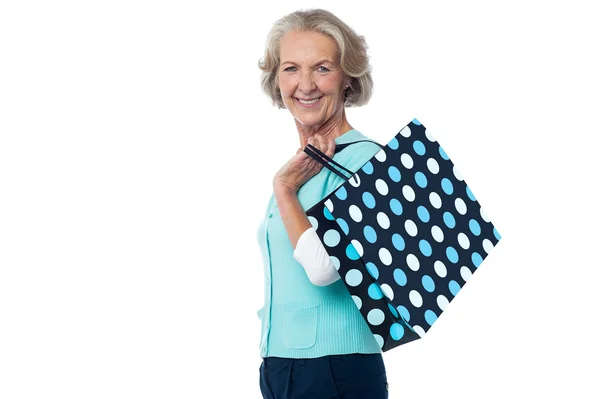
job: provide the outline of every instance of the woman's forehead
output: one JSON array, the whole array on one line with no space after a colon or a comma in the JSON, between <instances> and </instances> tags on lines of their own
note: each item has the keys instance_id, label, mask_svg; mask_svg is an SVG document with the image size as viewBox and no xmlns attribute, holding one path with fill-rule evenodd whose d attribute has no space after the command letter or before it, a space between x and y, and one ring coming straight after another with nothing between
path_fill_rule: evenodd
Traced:
<instances>
[{"instance_id":1,"label":"woman's forehead","mask_svg":"<svg viewBox=\"0 0 600 399\"><path fill-rule=\"evenodd\" d=\"M289 32L281 38L280 47L280 60L282 64L288 62L292 63L307 62L318 63L323 61L327 61L335 64L337 49L335 41L326 35L316 32Z\"/></svg>"}]
</instances>

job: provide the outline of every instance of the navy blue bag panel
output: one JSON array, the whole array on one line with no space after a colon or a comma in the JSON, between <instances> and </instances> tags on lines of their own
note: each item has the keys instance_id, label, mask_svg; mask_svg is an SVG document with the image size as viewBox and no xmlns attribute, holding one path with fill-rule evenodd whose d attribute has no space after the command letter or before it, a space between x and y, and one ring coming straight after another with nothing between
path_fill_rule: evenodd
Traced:
<instances>
[{"instance_id":1,"label":"navy blue bag panel","mask_svg":"<svg viewBox=\"0 0 600 399\"><path fill-rule=\"evenodd\" d=\"M353 175L346 170L345 183L309 210L307 214L340 274L372 332L384 351L419 338L431 327L501 238L498 232L487 217L473 194L443 149L415 118Z\"/></svg>"}]
</instances>

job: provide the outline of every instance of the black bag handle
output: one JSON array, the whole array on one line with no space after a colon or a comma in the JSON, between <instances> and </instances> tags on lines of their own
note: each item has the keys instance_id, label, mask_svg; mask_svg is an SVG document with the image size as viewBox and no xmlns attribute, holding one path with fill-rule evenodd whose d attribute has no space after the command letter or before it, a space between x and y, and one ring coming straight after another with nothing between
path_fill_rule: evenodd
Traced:
<instances>
[{"instance_id":1,"label":"black bag handle","mask_svg":"<svg viewBox=\"0 0 600 399\"><path fill-rule=\"evenodd\" d=\"M315 147L308 143L304 150L308 155L312 158L339 176L347 182L354 174L354 173L341 165L329 157L321 151ZM355 143L360 142L370 142L377 145L385 150L384 146L376 142L369 140L358 140L358 141L336 145L335 153L339 152L348 146ZM348 177L346 176L339 171L333 168L330 164L331 163L351 175Z\"/></svg>"}]
</instances>

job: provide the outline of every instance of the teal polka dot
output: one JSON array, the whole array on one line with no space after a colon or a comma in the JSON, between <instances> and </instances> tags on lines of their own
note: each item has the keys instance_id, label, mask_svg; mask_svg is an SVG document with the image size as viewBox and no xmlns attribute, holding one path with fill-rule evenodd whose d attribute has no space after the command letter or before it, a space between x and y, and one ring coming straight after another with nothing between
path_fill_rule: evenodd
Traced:
<instances>
[{"instance_id":1,"label":"teal polka dot","mask_svg":"<svg viewBox=\"0 0 600 399\"><path fill-rule=\"evenodd\" d=\"M388 143L388 147L389 147L394 150L398 149L399 147L399 143L396 137L395 137Z\"/></svg>"},{"instance_id":2,"label":"teal polka dot","mask_svg":"<svg viewBox=\"0 0 600 399\"><path fill-rule=\"evenodd\" d=\"M338 231L334 230L335 229L330 229L325 232L323 236L323 240L324 244L330 247L334 247L337 246L340 241L341 237Z\"/></svg>"},{"instance_id":3,"label":"teal polka dot","mask_svg":"<svg viewBox=\"0 0 600 399\"><path fill-rule=\"evenodd\" d=\"M437 315L431 310L427 310L425 313L425 319L427 323L431 326L437 319Z\"/></svg>"},{"instance_id":4,"label":"teal polka dot","mask_svg":"<svg viewBox=\"0 0 600 399\"><path fill-rule=\"evenodd\" d=\"M407 282L407 277L405 273L405 272L398 268L394 270L393 275L395 282L400 286L405 286Z\"/></svg>"},{"instance_id":5,"label":"teal polka dot","mask_svg":"<svg viewBox=\"0 0 600 399\"><path fill-rule=\"evenodd\" d=\"M363 165L362 169L366 174L371 175L373 172L373 166L371 162L369 161L364 165Z\"/></svg>"},{"instance_id":6,"label":"teal polka dot","mask_svg":"<svg viewBox=\"0 0 600 399\"><path fill-rule=\"evenodd\" d=\"M421 124L415 117L412 121L413 124L417 125L421 125Z\"/></svg>"},{"instance_id":7,"label":"teal polka dot","mask_svg":"<svg viewBox=\"0 0 600 399\"><path fill-rule=\"evenodd\" d=\"M347 223L344 219L340 218L337 218L336 221L344 233L344 234L348 235L349 233L349 227Z\"/></svg>"},{"instance_id":8,"label":"teal polka dot","mask_svg":"<svg viewBox=\"0 0 600 399\"><path fill-rule=\"evenodd\" d=\"M475 236L479 236L481 233L481 228L479 224L475 219L471 219L469 222L469 226L470 230Z\"/></svg>"},{"instance_id":9,"label":"teal polka dot","mask_svg":"<svg viewBox=\"0 0 600 399\"><path fill-rule=\"evenodd\" d=\"M417 213L420 220L426 223L429 222L430 218L430 216L429 212L426 207L422 206L418 206Z\"/></svg>"},{"instance_id":10,"label":"teal polka dot","mask_svg":"<svg viewBox=\"0 0 600 399\"><path fill-rule=\"evenodd\" d=\"M392 198L390 201L390 207L393 213L397 215L401 215L403 213L403 209L402 205L399 200L395 199L397 198Z\"/></svg>"},{"instance_id":11,"label":"teal polka dot","mask_svg":"<svg viewBox=\"0 0 600 399\"><path fill-rule=\"evenodd\" d=\"M449 283L449 289L452 295L455 296L457 295L461 288L459 284L459 283L454 280L451 280Z\"/></svg>"},{"instance_id":12,"label":"teal polka dot","mask_svg":"<svg viewBox=\"0 0 600 399\"><path fill-rule=\"evenodd\" d=\"M397 308L400 315L404 321L409 322L410 320L410 314L407 308L402 305L397 306Z\"/></svg>"},{"instance_id":13,"label":"teal polka dot","mask_svg":"<svg viewBox=\"0 0 600 399\"><path fill-rule=\"evenodd\" d=\"M390 166L388 169L388 174L391 180L395 182L399 182L401 179L401 174L398 168L394 166Z\"/></svg>"},{"instance_id":14,"label":"teal polka dot","mask_svg":"<svg viewBox=\"0 0 600 399\"><path fill-rule=\"evenodd\" d=\"M445 152L441 146L440 145L439 150L440 156L445 160L449 160L449 158L447 154Z\"/></svg>"},{"instance_id":15,"label":"teal polka dot","mask_svg":"<svg viewBox=\"0 0 600 399\"><path fill-rule=\"evenodd\" d=\"M370 208L368 209L373 209L375 206L375 199L373 195L369 192L364 192L362 196L362 199L366 207Z\"/></svg>"},{"instance_id":16,"label":"teal polka dot","mask_svg":"<svg viewBox=\"0 0 600 399\"><path fill-rule=\"evenodd\" d=\"M399 314L395 308L392 304L388 303L388 308L395 318L398 318L399 316Z\"/></svg>"},{"instance_id":17,"label":"teal polka dot","mask_svg":"<svg viewBox=\"0 0 600 399\"><path fill-rule=\"evenodd\" d=\"M383 296L383 294L380 288L377 283L373 283L369 285L368 290L368 294L372 299L377 300L381 299Z\"/></svg>"},{"instance_id":18,"label":"teal polka dot","mask_svg":"<svg viewBox=\"0 0 600 399\"><path fill-rule=\"evenodd\" d=\"M500 240L501 238L501 236L498 231L497 231L495 227L493 229L493 233L497 240Z\"/></svg>"},{"instance_id":19,"label":"teal polka dot","mask_svg":"<svg viewBox=\"0 0 600 399\"><path fill-rule=\"evenodd\" d=\"M425 188L427 185L427 179L425 175L421 172L417 172L415 175L415 181L418 186L422 188Z\"/></svg>"},{"instance_id":20,"label":"teal polka dot","mask_svg":"<svg viewBox=\"0 0 600 399\"><path fill-rule=\"evenodd\" d=\"M454 228L456 224L456 222L454 216L449 212L445 212L443 215L443 219L446 226L450 228Z\"/></svg>"},{"instance_id":21,"label":"teal polka dot","mask_svg":"<svg viewBox=\"0 0 600 399\"><path fill-rule=\"evenodd\" d=\"M375 243L377 239L377 235L375 230L371 226L367 225L366 225L363 230L363 233L366 240L371 243Z\"/></svg>"},{"instance_id":22,"label":"teal polka dot","mask_svg":"<svg viewBox=\"0 0 600 399\"><path fill-rule=\"evenodd\" d=\"M346 275L346 282L350 285L354 287L359 285L362 281L363 280L363 276L361 272L357 269L353 269L347 272Z\"/></svg>"},{"instance_id":23,"label":"teal polka dot","mask_svg":"<svg viewBox=\"0 0 600 399\"><path fill-rule=\"evenodd\" d=\"M378 325L382 324L385 319L385 315L383 311L379 309L375 308L370 311L367 315L367 320L370 324L374 325Z\"/></svg>"},{"instance_id":24,"label":"teal polka dot","mask_svg":"<svg viewBox=\"0 0 600 399\"><path fill-rule=\"evenodd\" d=\"M483 258L482 257L479 253L475 252L474 252L471 257L472 263L473 263L475 267L479 267L479 265L483 262Z\"/></svg>"},{"instance_id":25,"label":"teal polka dot","mask_svg":"<svg viewBox=\"0 0 600 399\"><path fill-rule=\"evenodd\" d=\"M419 248L421 252L423 255L428 257L432 255L432 248L430 244L425 239L421 239L419 243Z\"/></svg>"},{"instance_id":26,"label":"teal polka dot","mask_svg":"<svg viewBox=\"0 0 600 399\"><path fill-rule=\"evenodd\" d=\"M422 278L422 284L425 290L429 292L433 292L435 289L435 284L433 279L428 275L424 275Z\"/></svg>"},{"instance_id":27,"label":"teal polka dot","mask_svg":"<svg viewBox=\"0 0 600 399\"><path fill-rule=\"evenodd\" d=\"M467 185L466 190L467 195L472 201L476 201L476 199L469 187Z\"/></svg>"},{"instance_id":28,"label":"teal polka dot","mask_svg":"<svg viewBox=\"0 0 600 399\"><path fill-rule=\"evenodd\" d=\"M351 260L356 260L360 258L360 257L354 246L352 244L348 244L348 245L346 248L346 256Z\"/></svg>"},{"instance_id":29,"label":"teal polka dot","mask_svg":"<svg viewBox=\"0 0 600 399\"><path fill-rule=\"evenodd\" d=\"M371 275L373 279L377 280L379 276L379 272L377 266L371 262L367 262L366 265L367 270L370 275Z\"/></svg>"},{"instance_id":30,"label":"teal polka dot","mask_svg":"<svg viewBox=\"0 0 600 399\"><path fill-rule=\"evenodd\" d=\"M392 236L392 243L394 247L395 248L399 251L403 251L405 248L405 242L402 236L397 233L394 233Z\"/></svg>"},{"instance_id":31,"label":"teal polka dot","mask_svg":"<svg viewBox=\"0 0 600 399\"><path fill-rule=\"evenodd\" d=\"M441 184L442 189L446 194L450 195L452 194L454 190L453 186L451 182L448 178L443 178Z\"/></svg>"},{"instance_id":32,"label":"teal polka dot","mask_svg":"<svg viewBox=\"0 0 600 399\"><path fill-rule=\"evenodd\" d=\"M334 218L332 214L330 212L327 207L324 207L324 208L323 212L325 217L329 220L334 220Z\"/></svg>"},{"instance_id":33,"label":"teal polka dot","mask_svg":"<svg viewBox=\"0 0 600 399\"><path fill-rule=\"evenodd\" d=\"M341 200L345 200L347 197L347 192L344 186L340 186L338 190L335 191L335 195Z\"/></svg>"},{"instance_id":34,"label":"teal polka dot","mask_svg":"<svg viewBox=\"0 0 600 399\"><path fill-rule=\"evenodd\" d=\"M413 144L413 148L415 152L419 155L424 155L426 151L424 144L419 140L415 140L415 141Z\"/></svg>"},{"instance_id":35,"label":"teal polka dot","mask_svg":"<svg viewBox=\"0 0 600 399\"><path fill-rule=\"evenodd\" d=\"M459 259L459 257L457 251L452 246L448 246L446 250L446 255L449 261L453 263L457 263Z\"/></svg>"},{"instance_id":36,"label":"teal polka dot","mask_svg":"<svg viewBox=\"0 0 600 399\"><path fill-rule=\"evenodd\" d=\"M401 324L397 323L393 323L390 328L390 335L394 340L398 341L403 337L404 333L404 328Z\"/></svg>"}]
</instances>

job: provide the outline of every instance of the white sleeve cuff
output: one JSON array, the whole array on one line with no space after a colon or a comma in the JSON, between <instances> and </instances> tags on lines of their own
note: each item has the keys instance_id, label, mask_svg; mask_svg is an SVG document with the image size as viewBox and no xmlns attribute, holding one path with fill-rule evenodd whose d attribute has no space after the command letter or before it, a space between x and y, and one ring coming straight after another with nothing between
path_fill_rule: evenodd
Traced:
<instances>
[{"instance_id":1,"label":"white sleeve cuff","mask_svg":"<svg viewBox=\"0 0 600 399\"><path fill-rule=\"evenodd\" d=\"M326 286L340 279L340 276L324 246L318 236L313 226L311 226L299 237L293 256L304 268L309 279L314 285L321 286Z\"/></svg>"}]
</instances>

